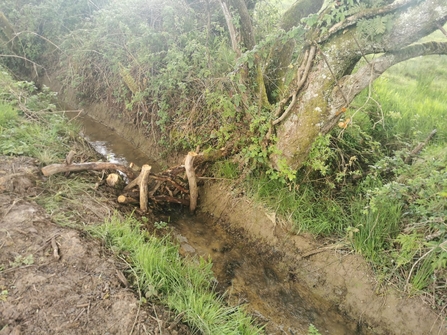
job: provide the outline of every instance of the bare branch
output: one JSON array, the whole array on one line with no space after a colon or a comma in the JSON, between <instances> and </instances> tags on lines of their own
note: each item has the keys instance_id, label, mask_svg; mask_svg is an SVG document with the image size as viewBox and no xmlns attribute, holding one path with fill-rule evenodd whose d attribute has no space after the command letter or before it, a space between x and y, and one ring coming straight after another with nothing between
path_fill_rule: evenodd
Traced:
<instances>
[{"instance_id":1,"label":"bare branch","mask_svg":"<svg viewBox=\"0 0 447 335\"><path fill-rule=\"evenodd\" d=\"M403 61L420 56L439 54L447 54L447 42L425 42L427 43L414 44L398 50L386 53L380 57L361 67L355 74L343 77L341 81L341 91L340 89L334 92L334 101L341 101L349 103L365 88L373 81L379 77L385 71L392 66Z\"/></svg>"}]
</instances>

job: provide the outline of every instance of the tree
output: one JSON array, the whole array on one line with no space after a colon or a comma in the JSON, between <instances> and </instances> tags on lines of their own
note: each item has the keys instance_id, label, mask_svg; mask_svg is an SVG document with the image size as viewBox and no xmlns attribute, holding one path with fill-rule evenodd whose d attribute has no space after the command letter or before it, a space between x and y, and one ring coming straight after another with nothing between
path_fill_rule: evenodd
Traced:
<instances>
[{"instance_id":1,"label":"tree","mask_svg":"<svg viewBox=\"0 0 447 335\"><path fill-rule=\"evenodd\" d=\"M279 27L286 32L301 27L305 30L303 43L295 44L291 41L273 44L262 81L255 75L258 85L264 86L274 114L271 126L277 137L276 152L270 159L276 168L289 167L296 170L303 164L315 139L321 134L326 134L335 126L345 110L357 95L367 87L387 69L395 64L415 57L436 54L447 54L447 42L438 43L430 42L413 44L443 26L447 20L447 2L443 0L390 0L386 1L356 0L320 1L299 0L284 14ZM241 30L251 26L247 20L247 6L242 6L243 0L223 1L239 15ZM242 45L248 48L252 45L252 34L241 34ZM296 64L291 63L293 53L299 53ZM293 79L286 83L287 76ZM368 55L377 55L374 59Z\"/></svg>"}]
</instances>

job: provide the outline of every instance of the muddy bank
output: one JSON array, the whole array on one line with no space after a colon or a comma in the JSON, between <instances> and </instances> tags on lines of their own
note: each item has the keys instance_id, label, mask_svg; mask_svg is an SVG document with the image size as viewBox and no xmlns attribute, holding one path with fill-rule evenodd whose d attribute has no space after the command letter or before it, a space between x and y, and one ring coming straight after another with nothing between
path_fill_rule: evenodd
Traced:
<instances>
[{"instance_id":1,"label":"muddy bank","mask_svg":"<svg viewBox=\"0 0 447 335\"><path fill-rule=\"evenodd\" d=\"M274 263L276 269L283 269L275 274L279 286L270 287L273 292L264 291L254 288L251 298L268 316L272 311L268 298L272 293L277 295L279 300L285 300L293 316L296 306L294 299L301 297L305 310L306 303L313 302L312 307L322 319L319 326L326 328L322 334L400 334L404 335L437 334L447 334L446 323L442 316L437 315L420 297L409 298L389 287L380 287L374 274L361 256L352 254L346 247L334 243L323 245L309 236L297 236L290 233L288 223L276 219L274 213L268 211L243 196L234 196L231 185L208 183L201 190L201 210L212 214L220 221L231 222L233 226L242 227L252 236L258 237L274 249L279 250L283 256ZM338 325L340 314L349 321L346 325L351 331L342 330ZM283 284L289 288L287 296L282 294ZM238 281L238 269L236 269L234 278ZM316 315L309 315L309 320L313 319ZM268 281L268 269L265 269L266 275ZM299 294L294 296L294 292Z\"/></svg>"},{"instance_id":2,"label":"muddy bank","mask_svg":"<svg viewBox=\"0 0 447 335\"><path fill-rule=\"evenodd\" d=\"M40 205L32 200L42 192L42 179L34 159L23 157L0 157L0 204L0 334L137 334L191 334L188 328L181 323L169 328L173 324L174 316L170 311L159 306L150 304L140 305L136 291L130 287L123 274L129 270L128 266L114 257L96 241L94 241L78 230L62 227L53 223ZM100 223L113 209L97 205L90 200L81 213L92 224ZM99 197L98 204L109 202Z\"/></svg>"}]
</instances>

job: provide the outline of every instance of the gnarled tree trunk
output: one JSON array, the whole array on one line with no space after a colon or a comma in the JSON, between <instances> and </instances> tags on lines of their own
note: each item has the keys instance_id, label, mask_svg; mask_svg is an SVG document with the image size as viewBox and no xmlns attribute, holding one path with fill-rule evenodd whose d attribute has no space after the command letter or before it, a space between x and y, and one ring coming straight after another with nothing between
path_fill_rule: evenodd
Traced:
<instances>
[{"instance_id":1,"label":"gnarled tree trunk","mask_svg":"<svg viewBox=\"0 0 447 335\"><path fill-rule=\"evenodd\" d=\"M344 110L360 92L392 65L414 57L431 54L447 54L447 42L437 43L412 44L437 29L447 21L447 5L445 0L418 1L414 0L400 0L379 8L370 9L347 18L331 27L325 35L320 34L317 28L307 34L314 38L307 41L307 57L303 58L303 63L296 72L295 77L285 95L277 113L276 130L278 139L277 148L280 153L272 156L272 162L277 167L286 166L296 169L303 164L313 143L318 136L331 130L337 123ZM358 38L357 29L358 20L387 15L393 14L392 27L373 42ZM367 62L353 74L353 69L363 55L382 54L377 58ZM309 73L304 71L310 60ZM314 49L315 57L309 56Z\"/></svg>"}]
</instances>

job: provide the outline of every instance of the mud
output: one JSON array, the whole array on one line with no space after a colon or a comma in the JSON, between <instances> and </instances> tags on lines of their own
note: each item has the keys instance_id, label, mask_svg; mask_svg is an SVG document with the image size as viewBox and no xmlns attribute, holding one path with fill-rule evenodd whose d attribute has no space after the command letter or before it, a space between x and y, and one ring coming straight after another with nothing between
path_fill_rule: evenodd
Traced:
<instances>
[{"instance_id":1,"label":"mud","mask_svg":"<svg viewBox=\"0 0 447 335\"><path fill-rule=\"evenodd\" d=\"M421 297L407 297L403 292L398 292L392 287L384 287L377 282L377 278L363 258L350 252L348 248L335 241L317 241L310 236L291 234L288 223L277 219L274 213L251 201L244 196L235 196L231 185L210 183L201 189L201 210L215 215L219 221L231 222L234 227L243 227L248 236L252 236L282 253L281 259L264 263L262 270L266 275L265 281L274 289L266 294L259 286L259 282L250 282L244 289L252 292L250 303L254 310L259 309L266 311L266 316L277 313L268 300L270 293L286 306L284 324L290 324L290 318L308 317L309 322L313 322L320 329L322 334L438 334L447 334L446 321L444 317L435 313ZM269 269L282 269L273 276L269 273ZM297 315L295 311L300 302L302 314ZM240 289L244 290L243 283Z\"/></svg>"},{"instance_id":2,"label":"mud","mask_svg":"<svg viewBox=\"0 0 447 335\"><path fill-rule=\"evenodd\" d=\"M190 330L184 325L180 323L168 330L175 317L167 310L159 306L150 304L140 305L136 291L130 287L124 276L129 269L126 264L120 262L97 242L78 230L62 227L53 223L45 212L34 200L42 191L38 184L43 183L34 159L23 157L8 157L0 156L0 265L0 334L175 334L191 334ZM84 218L91 210L101 214L103 209L91 208L94 204L84 210ZM89 224L96 224L102 221L98 216L89 216Z\"/></svg>"}]
</instances>

